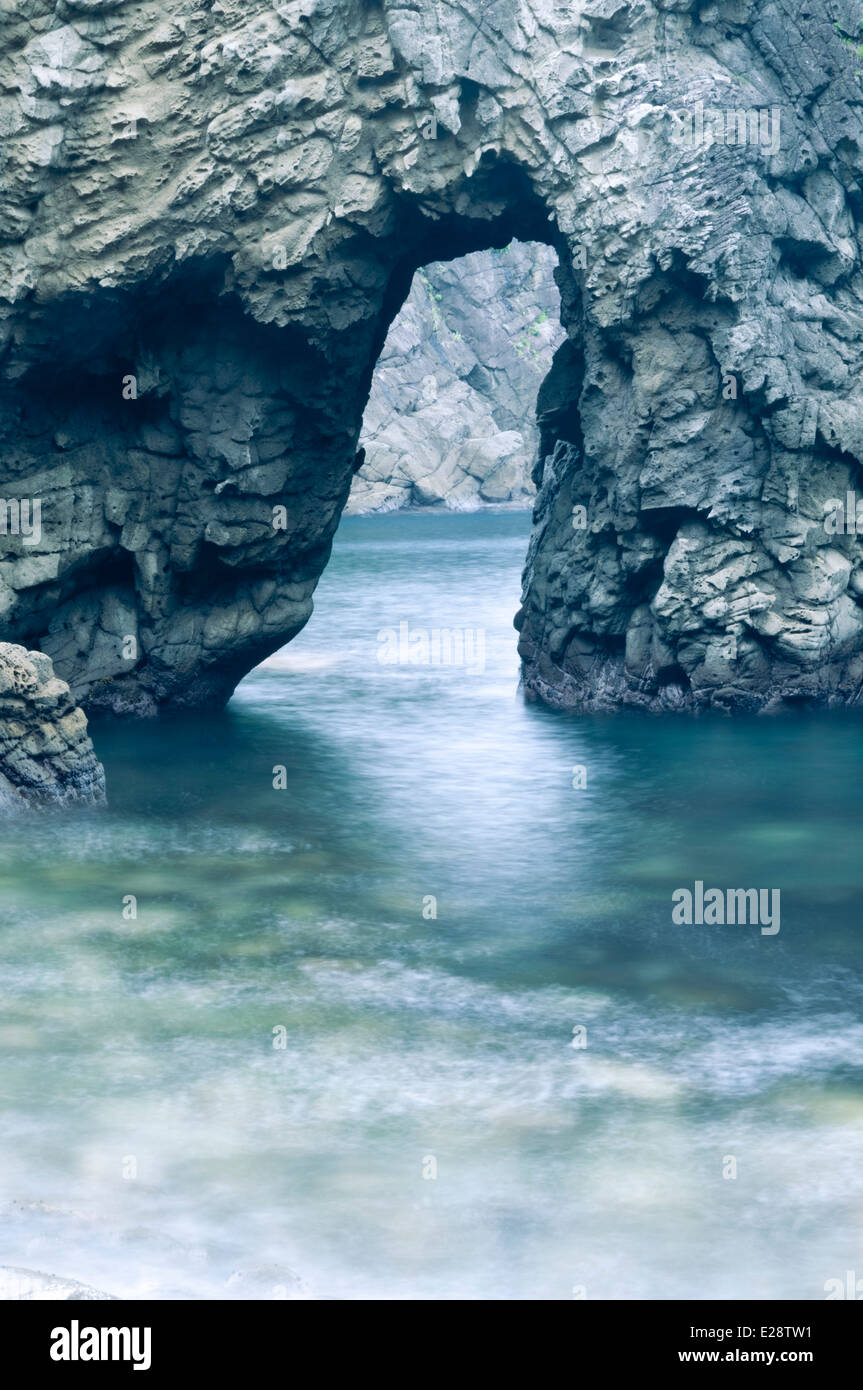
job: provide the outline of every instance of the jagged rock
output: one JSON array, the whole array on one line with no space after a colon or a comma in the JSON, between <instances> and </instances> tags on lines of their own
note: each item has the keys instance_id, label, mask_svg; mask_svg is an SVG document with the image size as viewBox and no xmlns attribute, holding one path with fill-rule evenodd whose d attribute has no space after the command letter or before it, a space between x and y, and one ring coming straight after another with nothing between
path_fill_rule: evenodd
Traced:
<instances>
[{"instance_id":1,"label":"jagged rock","mask_svg":"<svg viewBox=\"0 0 863 1390\"><path fill-rule=\"evenodd\" d=\"M520 503L526 507L534 494L531 472L538 441L535 413L537 390L564 335L559 321L560 303L553 277L555 258L551 248L513 242L501 252L475 252L454 263L433 263L415 275L410 294L391 327L376 369L361 436L366 461L355 477L345 511L351 513L385 511L407 506L440 504L463 511L491 503Z\"/></svg>"},{"instance_id":2,"label":"jagged rock","mask_svg":"<svg viewBox=\"0 0 863 1390\"><path fill-rule=\"evenodd\" d=\"M289 0L275 8L260 1L132 0L35 0L6 14L0 74L0 433L4 478L0 600L4 635L49 653L79 701L127 712L224 701L245 672L302 628L351 484L373 368L418 266L522 239L554 247L566 337L541 392L537 512L519 621L526 690L557 705L763 708L794 700L859 703L863 686L863 617L858 534L830 534L824 512L858 483L863 455L863 348L861 64L854 47L863 12L856 0L801 7L796 0L507 0L474 9L433 0ZM41 503L41 526L23 525L25 501Z\"/></svg>"},{"instance_id":3,"label":"jagged rock","mask_svg":"<svg viewBox=\"0 0 863 1390\"><path fill-rule=\"evenodd\" d=\"M86 715L73 702L68 685L55 677L50 657L6 642L0 644L0 811L34 803L103 802L105 798L105 777L88 735Z\"/></svg>"}]
</instances>

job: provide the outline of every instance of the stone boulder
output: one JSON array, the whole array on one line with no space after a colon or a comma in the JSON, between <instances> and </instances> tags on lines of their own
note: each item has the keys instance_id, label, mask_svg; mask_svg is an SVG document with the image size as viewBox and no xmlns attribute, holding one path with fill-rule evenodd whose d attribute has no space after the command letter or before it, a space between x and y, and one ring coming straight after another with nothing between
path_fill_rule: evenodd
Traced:
<instances>
[{"instance_id":1,"label":"stone boulder","mask_svg":"<svg viewBox=\"0 0 863 1390\"><path fill-rule=\"evenodd\" d=\"M105 802L105 781L103 767L97 759L87 731L87 720L82 710L76 707L67 684L55 677L50 657L14 644L0 642L0 811L14 810L27 804L100 803Z\"/></svg>"}]
</instances>

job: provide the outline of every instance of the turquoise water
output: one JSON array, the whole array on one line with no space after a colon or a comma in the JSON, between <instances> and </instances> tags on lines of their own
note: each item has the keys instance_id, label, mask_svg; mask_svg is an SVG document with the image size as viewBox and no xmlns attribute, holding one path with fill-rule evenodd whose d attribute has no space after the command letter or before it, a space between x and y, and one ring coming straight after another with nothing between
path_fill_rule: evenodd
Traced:
<instances>
[{"instance_id":1,"label":"turquoise water","mask_svg":"<svg viewBox=\"0 0 863 1390\"><path fill-rule=\"evenodd\" d=\"M823 1298L825 1281L863 1270L863 1040L859 911L863 723L855 716L748 721L566 716L521 702L512 627L529 518L518 513L396 515L345 520L307 631L244 681L225 714L92 729L109 778L110 809L3 824L0 1263L48 1272L119 1295L153 1297L464 1298ZM673 925L670 894L699 878L710 886L780 888L781 930ZM465 665L381 664L385 630L484 631L484 660ZM587 785L573 789L573 767L584 767Z\"/></svg>"}]
</instances>

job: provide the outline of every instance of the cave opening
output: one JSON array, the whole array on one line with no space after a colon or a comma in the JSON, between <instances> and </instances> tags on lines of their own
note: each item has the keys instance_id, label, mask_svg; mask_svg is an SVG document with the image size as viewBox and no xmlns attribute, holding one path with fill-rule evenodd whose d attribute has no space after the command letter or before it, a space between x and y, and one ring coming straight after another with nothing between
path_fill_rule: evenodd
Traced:
<instances>
[{"instance_id":1,"label":"cave opening","mask_svg":"<svg viewBox=\"0 0 863 1390\"><path fill-rule=\"evenodd\" d=\"M349 490L334 540L334 552L315 595L316 618L289 645L266 657L249 678L252 687L260 672L308 674L309 663L324 663L324 627L335 651L365 643L370 669L392 666L460 669L469 676L483 673L494 645L506 642L510 674L518 675L518 648L513 626L544 454L562 434L578 435L574 395L541 393L557 353L562 355L566 379L576 379L566 330L562 274L546 220L542 237L483 233L447 220L430 241L435 258L421 261L405 286L403 268L396 267L385 304L392 317L374 363ZM345 612L343 575L354 561L360 574L362 548L377 549L382 594L369 611L370 627L363 638ZM412 548L415 573L403 576L385 552ZM496 572L508 576L498 604L490 605L485 581ZM419 580L424 566L446 567L452 558L454 568L423 588ZM487 576L478 555L484 548L489 557ZM524 231L538 231L534 218Z\"/></svg>"},{"instance_id":2,"label":"cave opening","mask_svg":"<svg viewBox=\"0 0 863 1390\"><path fill-rule=\"evenodd\" d=\"M536 490L532 476L541 441L536 409L539 390L566 335L561 323L561 296L554 275L558 260L550 244L514 238L505 244L427 263L416 270L408 293L390 326L374 370L359 443L363 457L352 483L345 515L377 513L409 507L432 507L468 511L497 504L529 507Z\"/></svg>"},{"instance_id":3,"label":"cave opening","mask_svg":"<svg viewBox=\"0 0 863 1390\"><path fill-rule=\"evenodd\" d=\"M398 510L459 513L512 509L525 519L521 561L544 460L562 439L579 446L579 287L555 222L519 166L486 150L473 171L435 200L399 199L386 236L355 229L302 278L274 246L261 244L261 263L251 268L219 256L163 263L135 288L106 284L97 295L67 294L40 326L40 356L15 379L9 462L26 494L28 478L46 479L43 546L15 571L8 635L46 650L88 714L141 715L172 709L222 708L243 678L305 628L341 517ZM71 496L64 480L70 469L85 482ZM298 316L291 308L301 294L308 307Z\"/></svg>"}]
</instances>

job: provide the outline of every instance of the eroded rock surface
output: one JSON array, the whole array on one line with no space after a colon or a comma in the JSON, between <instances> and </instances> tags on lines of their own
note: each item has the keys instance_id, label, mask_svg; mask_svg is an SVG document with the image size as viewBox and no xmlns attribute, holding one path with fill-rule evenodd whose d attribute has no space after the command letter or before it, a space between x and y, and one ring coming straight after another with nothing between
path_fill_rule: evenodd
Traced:
<instances>
[{"instance_id":1,"label":"eroded rock surface","mask_svg":"<svg viewBox=\"0 0 863 1390\"><path fill-rule=\"evenodd\" d=\"M49 656L6 642L0 644L0 812L28 805L79 802L94 804L105 801L105 777L88 735L86 715L74 704L68 685L55 677Z\"/></svg>"},{"instance_id":2,"label":"eroded rock surface","mask_svg":"<svg viewBox=\"0 0 863 1390\"><path fill-rule=\"evenodd\" d=\"M560 302L553 276L556 259L550 247L516 242L500 251L477 252L450 263L434 263L416 273L408 298L393 323L376 368L360 441L366 460L353 482L346 512L385 511L403 507L442 504L456 510L472 510L485 504L528 503L535 491L530 474L539 440L535 417L537 391L564 336L560 323Z\"/></svg>"},{"instance_id":3,"label":"eroded rock surface","mask_svg":"<svg viewBox=\"0 0 863 1390\"><path fill-rule=\"evenodd\" d=\"M0 333L3 499L41 501L41 527L0 536L0 607L4 636L44 649L87 707L132 712L226 700L239 677L303 626L350 485L373 367L418 266L523 238L555 248L567 339L541 392L537 515L519 624L527 690L560 705L759 708L794 699L858 703L863 682L863 583L858 536L828 531L824 510L859 482L862 455L861 68L853 46L863 14L856 0L534 0L502 0L484 6L356 0L223 1L33 2L5 15L0 81ZM704 138L704 114L742 112L743 142Z\"/></svg>"}]
</instances>

